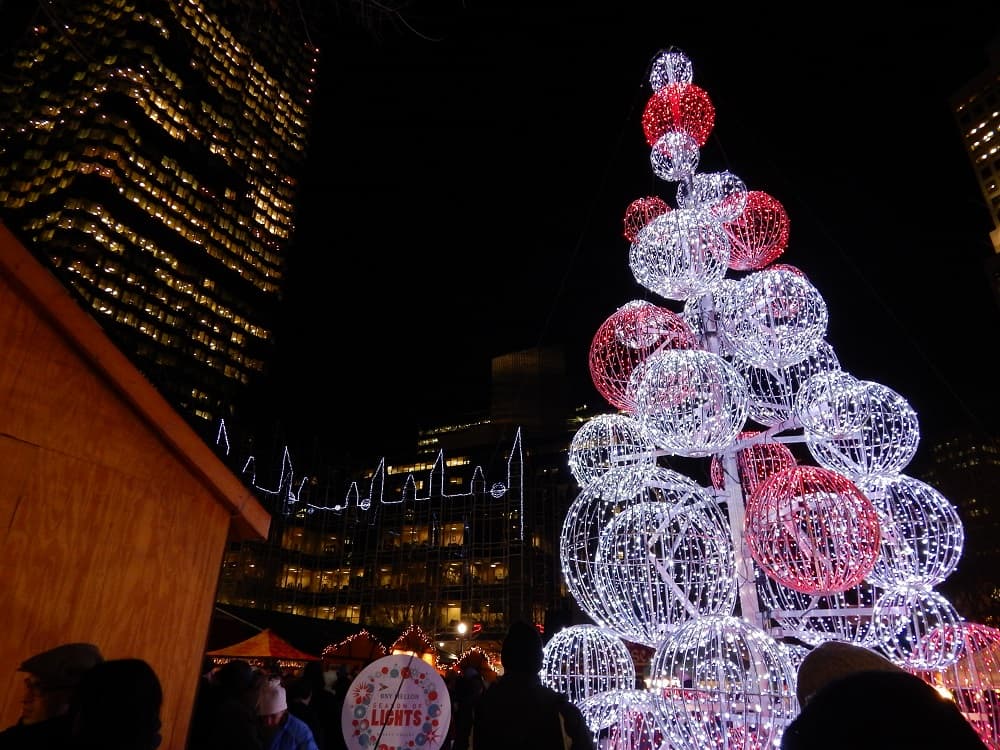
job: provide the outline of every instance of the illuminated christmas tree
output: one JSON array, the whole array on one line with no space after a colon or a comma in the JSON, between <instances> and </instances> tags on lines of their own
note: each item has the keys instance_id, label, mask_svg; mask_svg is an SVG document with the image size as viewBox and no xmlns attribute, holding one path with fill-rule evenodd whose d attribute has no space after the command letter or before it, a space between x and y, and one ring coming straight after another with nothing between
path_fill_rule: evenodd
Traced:
<instances>
[{"instance_id":1,"label":"illuminated christmas tree","mask_svg":"<svg viewBox=\"0 0 1000 750\"><path fill-rule=\"evenodd\" d=\"M956 569L965 533L955 508L931 486L903 473L918 449L918 415L893 389L844 371L827 337L827 304L802 270L778 261L789 243L789 217L778 200L727 171L699 171L701 150L714 127L715 109L706 91L694 84L691 61L674 48L653 59L642 126L655 176L675 187L672 197L645 196L630 203L623 224L633 278L658 300L632 299L609 315L592 340L588 365L596 389L615 411L586 422L571 442L569 465L582 489L565 517L560 540L561 563L570 592L595 625L577 625L555 634L547 646L542 680L569 695L584 711L594 732L615 748L773 748L799 708L795 696L796 667L809 648L832 638L868 647L950 692L989 746L998 747L996 666L990 656L1000 642L1000 631L967 622L935 588ZM638 688L625 642L653 648L648 688ZM706 461L712 486L704 486L668 466L671 456Z\"/></svg>"}]
</instances>

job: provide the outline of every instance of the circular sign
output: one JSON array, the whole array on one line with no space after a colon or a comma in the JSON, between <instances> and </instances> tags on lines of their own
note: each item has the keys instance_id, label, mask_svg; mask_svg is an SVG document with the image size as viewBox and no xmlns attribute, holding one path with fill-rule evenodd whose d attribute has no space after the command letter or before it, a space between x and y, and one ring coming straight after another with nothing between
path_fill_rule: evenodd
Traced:
<instances>
[{"instance_id":1,"label":"circular sign","mask_svg":"<svg viewBox=\"0 0 1000 750\"><path fill-rule=\"evenodd\" d=\"M342 710L342 729L348 750L435 750L442 746L449 728L451 708L449 693L443 680L436 670L418 657L406 654L394 654L379 659L366 666L351 683Z\"/></svg>"}]
</instances>

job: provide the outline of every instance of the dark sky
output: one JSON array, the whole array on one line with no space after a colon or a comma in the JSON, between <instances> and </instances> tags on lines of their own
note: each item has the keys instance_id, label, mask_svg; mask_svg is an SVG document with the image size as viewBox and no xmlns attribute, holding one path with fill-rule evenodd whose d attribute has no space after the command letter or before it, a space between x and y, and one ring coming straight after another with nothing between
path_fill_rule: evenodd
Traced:
<instances>
[{"instance_id":1,"label":"dark sky","mask_svg":"<svg viewBox=\"0 0 1000 750\"><path fill-rule=\"evenodd\" d=\"M491 357L537 345L562 345L568 354L569 388L594 404L600 401L587 372L586 353L596 329L620 305L640 297L679 311L680 306L640 287L631 274L621 218L633 199L656 194L674 205L675 184L657 179L651 170L639 118L650 94L646 70L659 50L677 46L692 60L695 82L709 94L717 112L714 133L702 149L699 171L730 171L781 201L791 219L791 240L781 260L802 268L827 302L830 318L828 337L847 372L888 385L906 398L919 413L925 442L949 428L985 428L998 413L990 366L1000 328L982 264L990 253L988 216L948 107L948 95L986 66L985 44L1000 28L1000 3L953 3L935 13L883 6L878 20L845 6L810 6L809 16L726 11L724 4L612 3L485 3L469 0L427 13L414 6L374 34L359 33L345 20L327 43L310 160L290 269L289 318L278 334L283 356L271 381L280 433L292 444L370 459L413 444L416 427L485 408Z\"/></svg>"}]
</instances>

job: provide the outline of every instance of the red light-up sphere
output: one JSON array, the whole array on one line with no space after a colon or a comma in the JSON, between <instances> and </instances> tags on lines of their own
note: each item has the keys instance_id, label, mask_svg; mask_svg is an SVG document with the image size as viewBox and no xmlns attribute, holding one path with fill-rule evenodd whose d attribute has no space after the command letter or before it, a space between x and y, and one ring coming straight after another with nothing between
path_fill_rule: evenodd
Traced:
<instances>
[{"instance_id":1,"label":"red light-up sphere","mask_svg":"<svg viewBox=\"0 0 1000 750\"><path fill-rule=\"evenodd\" d=\"M962 645L959 659L947 669L936 671L920 671L914 672L933 686L948 690L960 710L970 722L986 745L992 750L1000 749L1000 630L977 623L962 623L936 631L935 637L944 640L958 639Z\"/></svg>"},{"instance_id":2,"label":"red light-up sphere","mask_svg":"<svg viewBox=\"0 0 1000 750\"><path fill-rule=\"evenodd\" d=\"M626 210L624 218L624 237L630 242L634 241L639 231L655 218L671 210L669 205L659 197L650 196L633 200Z\"/></svg>"},{"instance_id":3,"label":"red light-up sphere","mask_svg":"<svg viewBox=\"0 0 1000 750\"><path fill-rule=\"evenodd\" d=\"M637 299L619 308L600 326L592 341L589 353L589 369L596 389L612 406L634 414L638 406L628 391L629 380L635 368L646 359L649 354L660 349L698 349L697 338L681 316L669 310Z\"/></svg>"},{"instance_id":4,"label":"red light-up sphere","mask_svg":"<svg viewBox=\"0 0 1000 750\"><path fill-rule=\"evenodd\" d=\"M745 208L740 216L730 223L725 224L724 228L731 241L731 247L729 268L735 270L749 270L762 269L781 255L787 246L789 239L789 218L782 204L763 191L748 191Z\"/></svg>"},{"instance_id":5,"label":"red light-up sphere","mask_svg":"<svg viewBox=\"0 0 1000 750\"><path fill-rule=\"evenodd\" d=\"M714 126L715 112L714 107L706 91L691 83L673 82L667 84L657 91L648 101L642 116L642 126L648 145L652 147L667 131L678 131L685 132L693 138L699 147L704 145Z\"/></svg>"},{"instance_id":6,"label":"red light-up sphere","mask_svg":"<svg viewBox=\"0 0 1000 750\"><path fill-rule=\"evenodd\" d=\"M793 467L798 463L790 450L784 443L770 442L759 442L737 450L737 463L738 477L745 496L752 494L761 483L776 472ZM725 475L723 463L718 454L712 457L710 465L710 476L714 489L725 490ZM758 435L760 431L744 431L738 437L738 441L746 440Z\"/></svg>"},{"instance_id":7,"label":"red light-up sphere","mask_svg":"<svg viewBox=\"0 0 1000 750\"><path fill-rule=\"evenodd\" d=\"M860 583L872 569L879 555L880 527L876 507L849 479L831 470L812 466L795 466L772 475L758 486L747 502L745 512L745 532L750 554L766 574L783 585L801 593L826 594L843 591Z\"/></svg>"}]
</instances>

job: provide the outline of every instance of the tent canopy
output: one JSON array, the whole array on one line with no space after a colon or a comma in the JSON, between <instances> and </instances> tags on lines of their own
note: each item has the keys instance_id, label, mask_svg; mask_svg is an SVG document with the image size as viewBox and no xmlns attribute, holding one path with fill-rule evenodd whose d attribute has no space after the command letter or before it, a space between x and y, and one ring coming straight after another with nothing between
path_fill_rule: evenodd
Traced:
<instances>
[{"instance_id":1,"label":"tent canopy","mask_svg":"<svg viewBox=\"0 0 1000 750\"><path fill-rule=\"evenodd\" d=\"M303 652L293 646L269 629L265 629L248 639L226 647L207 652L207 656L235 658L270 658L294 661L318 661L320 657Z\"/></svg>"}]
</instances>

